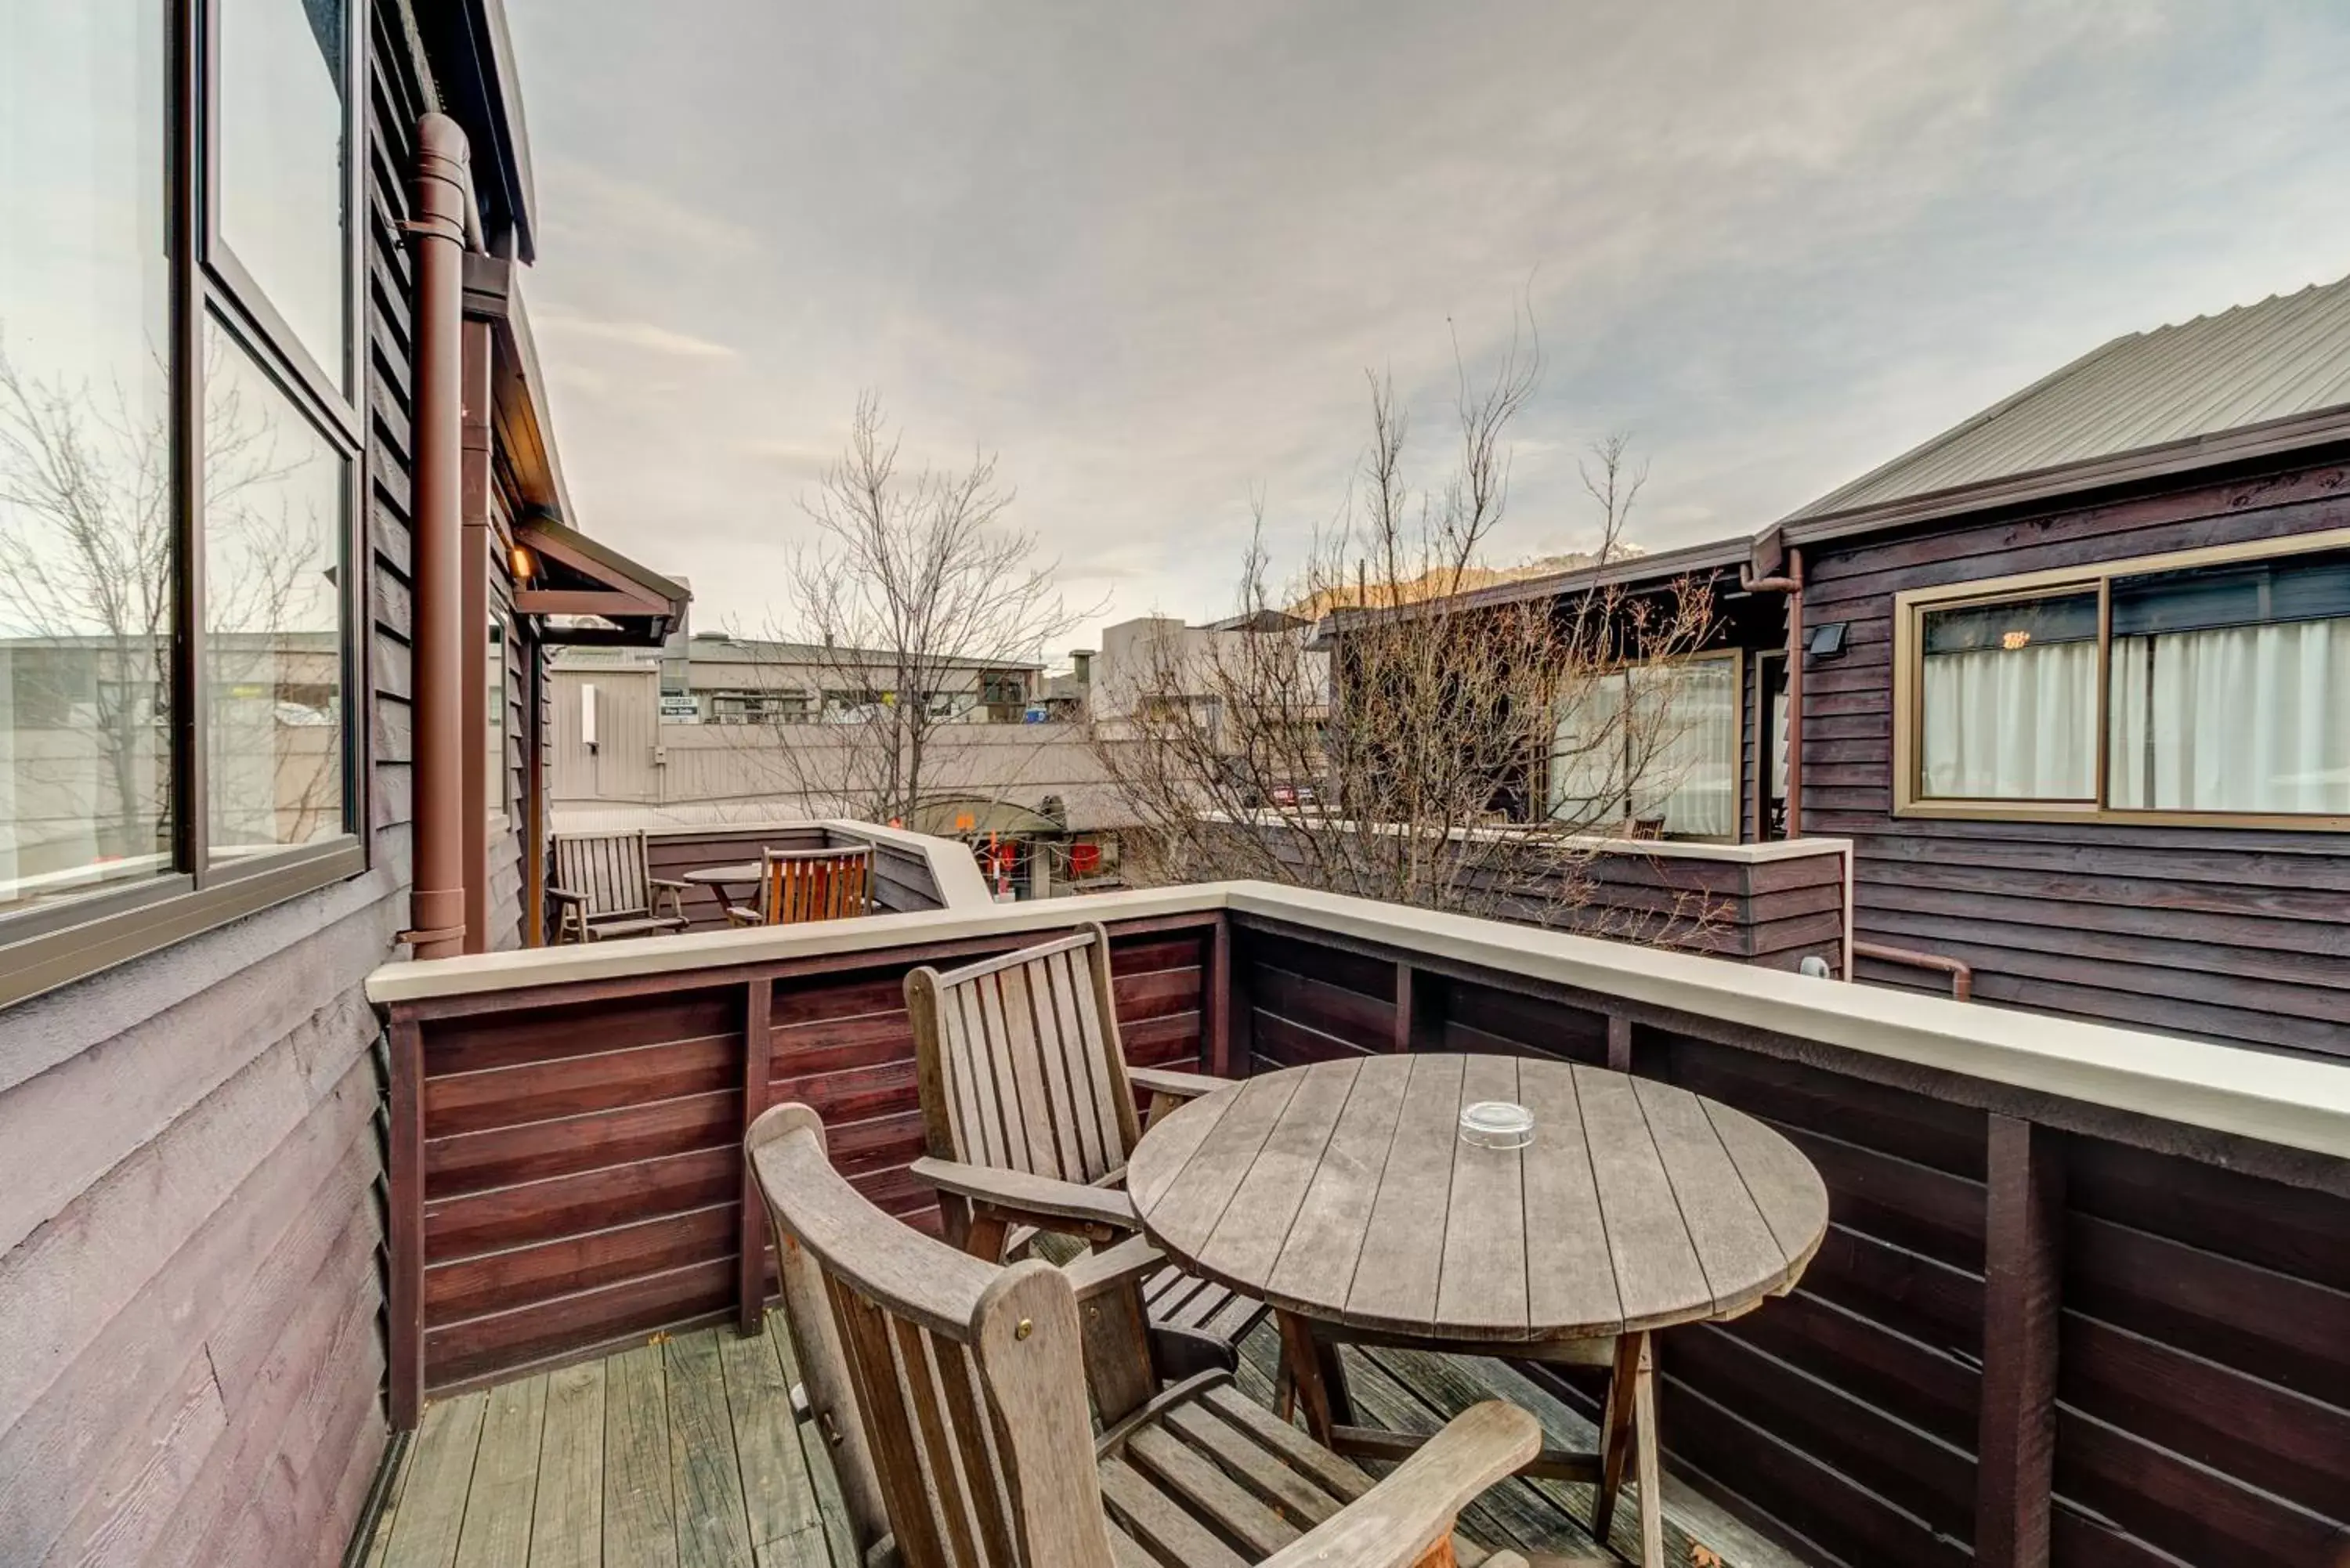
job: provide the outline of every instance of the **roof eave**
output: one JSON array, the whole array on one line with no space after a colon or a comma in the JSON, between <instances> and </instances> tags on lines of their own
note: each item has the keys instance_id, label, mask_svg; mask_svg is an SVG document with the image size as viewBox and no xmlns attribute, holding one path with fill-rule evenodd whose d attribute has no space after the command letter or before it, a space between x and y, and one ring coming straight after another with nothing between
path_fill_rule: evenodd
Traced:
<instances>
[{"instance_id":1,"label":"roof eave","mask_svg":"<svg viewBox=\"0 0 2350 1568\"><path fill-rule=\"evenodd\" d=\"M1775 526L1786 544L1802 545L1998 509L2050 503L2108 490L2174 479L2242 463L2282 457L2350 441L2350 404L2160 444L1842 511L1789 517Z\"/></svg>"}]
</instances>

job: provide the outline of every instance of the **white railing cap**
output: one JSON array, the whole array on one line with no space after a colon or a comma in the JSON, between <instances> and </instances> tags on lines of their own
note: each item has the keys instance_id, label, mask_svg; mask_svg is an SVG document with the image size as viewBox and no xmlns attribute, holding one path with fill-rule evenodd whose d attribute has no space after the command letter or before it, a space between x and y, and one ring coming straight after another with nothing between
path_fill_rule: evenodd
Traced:
<instances>
[{"instance_id":1,"label":"white railing cap","mask_svg":"<svg viewBox=\"0 0 2350 1568\"><path fill-rule=\"evenodd\" d=\"M687 972L993 936L1065 929L1079 920L1118 921L1228 909L1461 965L1484 968L1962 1075L2343 1158L2350 1158L2350 1066L1883 988L1820 979L1713 958L1267 883L1237 881L774 928L711 932L384 965L367 981L369 999L382 1004L542 986Z\"/></svg>"}]
</instances>

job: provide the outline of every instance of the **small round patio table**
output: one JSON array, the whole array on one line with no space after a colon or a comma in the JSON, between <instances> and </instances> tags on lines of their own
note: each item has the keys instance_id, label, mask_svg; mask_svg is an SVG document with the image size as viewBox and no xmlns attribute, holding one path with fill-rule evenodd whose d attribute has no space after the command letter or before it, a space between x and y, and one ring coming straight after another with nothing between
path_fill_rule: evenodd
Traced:
<instances>
[{"instance_id":1,"label":"small round patio table","mask_svg":"<svg viewBox=\"0 0 2350 1568\"><path fill-rule=\"evenodd\" d=\"M1354 1424L1334 1341L1388 1345L1611 1367L1597 1452L1545 1450L1525 1471L1595 1484L1595 1538L1605 1543L1628 1458L1638 1470L1643 1563L1663 1563L1650 1334L1668 1325L1734 1317L1792 1288L1825 1235L1828 1199L1819 1174L1790 1142L1742 1113L1669 1085L1589 1066L1527 1058L1417 1054L1326 1062L1253 1077L1195 1101L1152 1127L1133 1153L1126 1179L1146 1234L1179 1266L1271 1303L1282 1334L1284 1378L1318 1439L1346 1454L1399 1459L1418 1439ZM1521 1149L1486 1147L1461 1137L1461 1111L1487 1100L1520 1105L1533 1114L1532 1141Z\"/></svg>"},{"instance_id":2,"label":"small round patio table","mask_svg":"<svg viewBox=\"0 0 2350 1568\"><path fill-rule=\"evenodd\" d=\"M733 891L738 886L755 891L762 874L762 865L755 861L690 869L682 873L681 879L690 884L711 888L723 911L726 908L742 903Z\"/></svg>"}]
</instances>

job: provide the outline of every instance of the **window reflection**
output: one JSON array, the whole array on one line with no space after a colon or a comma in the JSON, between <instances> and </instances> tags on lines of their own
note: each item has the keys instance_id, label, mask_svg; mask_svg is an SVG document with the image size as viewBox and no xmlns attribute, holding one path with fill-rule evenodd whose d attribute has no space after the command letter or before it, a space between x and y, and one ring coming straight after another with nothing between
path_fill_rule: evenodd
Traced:
<instances>
[{"instance_id":1,"label":"window reflection","mask_svg":"<svg viewBox=\"0 0 2350 1568\"><path fill-rule=\"evenodd\" d=\"M344 829L341 593L347 462L215 322L206 322L204 604L211 856L214 864L333 836Z\"/></svg>"},{"instance_id":2,"label":"window reflection","mask_svg":"<svg viewBox=\"0 0 2350 1568\"><path fill-rule=\"evenodd\" d=\"M157 0L78 0L78 4L12 7L0 56L0 191L6 191L11 221L0 226L0 914L166 871L171 843L167 654L172 618L167 361L169 278L164 245L163 5Z\"/></svg>"},{"instance_id":3,"label":"window reflection","mask_svg":"<svg viewBox=\"0 0 2350 1568\"><path fill-rule=\"evenodd\" d=\"M220 84L217 100L220 234L276 308L337 385L346 382L345 249L345 0L216 0Z\"/></svg>"}]
</instances>

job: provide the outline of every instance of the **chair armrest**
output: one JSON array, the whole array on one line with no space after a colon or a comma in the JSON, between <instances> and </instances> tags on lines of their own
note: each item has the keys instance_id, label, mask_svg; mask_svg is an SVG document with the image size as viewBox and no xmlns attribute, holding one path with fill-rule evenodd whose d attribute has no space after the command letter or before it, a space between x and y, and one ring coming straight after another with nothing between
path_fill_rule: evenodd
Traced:
<instances>
[{"instance_id":1,"label":"chair armrest","mask_svg":"<svg viewBox=\"0 0 2350 1568\"><path fill-rule=\"evenodd\" d=\"M548 898L558 902L584 905L588 901L586 894L556 887L550 886L546 888L546 893Z\"/></svg>"},{"instance_id":2,"label":"chair armrest","mask_svg":"<svg viewBox=\"0 0 2350 1568\"><path fill-rule=\"evenodd\" d=\"M1069 1279L1079 1303L1166 1266L1166 1255L1145 1237L1135 1234L1107 1248L1099 1248L1078 1256L1063 1266L1063 1273Z\"/></svg>"},{"instance_id":3,"label":"chair armrest","mask_svg":"<svg viewBox=\"0 0 2350 1568\"><path fill-rule=\"evenodd\" d=\"M1460 1509L1536 1455L1541 1446L1541 1428L1532 1415L1502 1400L1487 1400L1462 1413L1371 1490L1259 1566L1274 1568L1410 1568L1450 1532Z\"/></svg>"},{"instance_id":4,"label":"chair armrest","mask_svg":"<svg viewBox=\"0 0 2350 1568\"><path fill-rule=\"evenodd\" d=\"M678 880L651 877L648 879L652 887L682 894L691 888L690 884Z\"/></svg>"},{"instance_id":5,"label":"chair armrest","mask_svg":"<svg viewBox=\"0 0 2350 1568\"><path fill-rule=\"evenodd\" d=\"M725 914L732 927L753 927L762 924L762 918L758 910L743 907L729 905L725 909Z\"/></svg>"},{"instance_id":6,"label":"chair armrest","mask_svg":"<svg viewBox=\"0 0 2350 1568\"><path fill-rule=\"evenodd\" d=\"M1128 1075L1132 1085L1156 1096L1164 1096L1188 1100L1231 1086L1234 1081L1209 1075L1160 1068L1129 1067Z\"/></svg>"},{"instance_id":7,"label":"chair armrest","mask_svg":"<svg viewBox=\"0 0 2350 1568\"><path fill-rule=\"evenodd\" d=\"M917 1179L1048 1229L1060 1229L1055 1220L1133 1232L1139 1225L1130 1199L1123 1190L1107 1190L1035 1175L925 1157L913 1161L910 1171Z\"/></svg>"}]
</instances>

